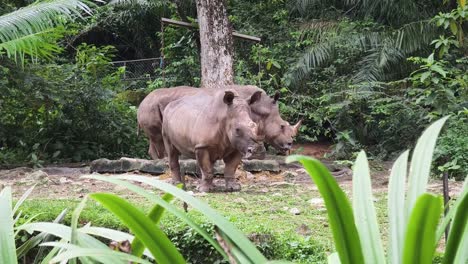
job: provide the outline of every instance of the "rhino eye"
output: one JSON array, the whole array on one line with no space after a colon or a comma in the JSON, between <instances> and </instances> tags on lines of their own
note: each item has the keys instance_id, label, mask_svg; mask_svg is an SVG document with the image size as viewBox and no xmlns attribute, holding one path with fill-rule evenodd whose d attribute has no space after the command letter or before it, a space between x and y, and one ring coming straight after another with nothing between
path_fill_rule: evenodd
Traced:
<instances>
[{"instance_id":1,"label":"rhino eye","mask_svg":"<svg viewBox=\"0 0 468 264\"><path fill-rule=\"evenodd\" d=\"M237 136L242 136L243 134L242 130L240 128L236 128L235 132L236 130L236 133Z\"/></svg>"},{"instance_id":2,"label":"rhino eye","mask_svg":"<svg viewBox=\"0 0 468 264\"><path fill-rule=\"evenodd\" d=\"M282 125L280 126L283 131L285 129L285 125Z\"/></svg>"}]
</instances>

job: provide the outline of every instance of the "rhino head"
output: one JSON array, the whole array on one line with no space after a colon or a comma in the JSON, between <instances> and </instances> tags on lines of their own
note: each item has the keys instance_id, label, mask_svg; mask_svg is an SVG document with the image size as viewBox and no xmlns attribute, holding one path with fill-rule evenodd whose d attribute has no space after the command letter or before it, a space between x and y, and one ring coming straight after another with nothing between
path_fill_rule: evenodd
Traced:
<instances>
[{"instance_id":1,"label":"rhino head","mask_svg":"<svg viewBox=\"0 0 468 264\"><path fill-rule=\"evenodd\" d=\"M291 149L293 141L293 139L297 134L302 121L302 119L293 126L281 118L278 106L278 102L280 95L278 91L272 98L270 97L257 102L252 108L253 113L258 116L254 119L261 121L262 127L266 142L278 150L285 152Z\"/></svg>"},{"instance_id":2,"label":"rhino head","mask_svg":"<svg viewBox=\"0 0 468 264\"><path fill-rule=\"evenodd\" d=\"M224 96L223 100L227 107L227 114L226 129L227 135L232 146L242 154L243 158L249 158L260 143L262 145L263 136L261 133L262 129L259 129L258 125L251 119L251 114L250 105L253 104L261 98L261 91L256 92L247 100L239 98L238 94L232 90L226 90Z\"/></svg>"}]
</instances>

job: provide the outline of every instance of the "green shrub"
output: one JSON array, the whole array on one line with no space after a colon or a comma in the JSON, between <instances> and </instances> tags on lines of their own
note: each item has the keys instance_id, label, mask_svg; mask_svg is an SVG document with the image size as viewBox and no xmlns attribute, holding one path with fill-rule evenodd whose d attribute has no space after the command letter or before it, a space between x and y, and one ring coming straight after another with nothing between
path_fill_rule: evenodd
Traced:
<instances>
[{"instance_id":1,"label":"green shrub","mask_svg":"<svg viewBox=\"0 0 468 264\"><path fill-rule=\"evenodd\" d=\"M447 118L443 118L428 127L419 139L413 152L409 171L408 166L409 151L403 152L393 165L389 182L388 205L389 239L388 250L384 251L375 211L368 162L364 151L360 152L356 160L353 170L353 196L352 205L335 179L321 162L310 157L298 156L288 156L289 161L298 161L302 163L316 184L321 194L324 198L337 252L330 255L328 259L329 263L383 263L387 260L391 263L429 263L439 257L435 252L446 226L452 221L452 226L444 251L443 263L466 263L468 257L465 253L467 242L468 214L464 211L468 200L468 179L465 183L461 194L448 213L439 224L443 209L442 196L426 193L427 184L429 179L433 152L438 134Z\"/></svg>"},{"instance_id":2,"label":"green shrub","mask_svg":"<svg viewBox=\"0 0 468 264\"><path fill-rule=\"evenodd\" d=\"M468 112L466 109L450 119L445 130L441 134L435 153L435 164L438 172L443 173L448 172L449 177L453 177L459 180L463 180L468 174L468 156L467 152L468 146L468 137L466 136L468 124Z\"/></svg>"},{"instance_id":3,"label":"green shrub","mask_svg":"<svg viewBox=\"0 0 468 264\"><path fill-rule=\"evenodd\" d=\"M0 81L5 89L0 95L0 155L6 159L0 159L0 163L30 162L37 165L44 161L58 162L90 160L102 157L146 156L146 141L136 137L136 107L115 96L124 89L120 79L124 69L115 69L109 63L113 51L113 47L98 47L82 45L78 48L75 65L67 63L42 65L29 65L23 70L10 63L0 67Z\"/></svg>"}]
</instances>

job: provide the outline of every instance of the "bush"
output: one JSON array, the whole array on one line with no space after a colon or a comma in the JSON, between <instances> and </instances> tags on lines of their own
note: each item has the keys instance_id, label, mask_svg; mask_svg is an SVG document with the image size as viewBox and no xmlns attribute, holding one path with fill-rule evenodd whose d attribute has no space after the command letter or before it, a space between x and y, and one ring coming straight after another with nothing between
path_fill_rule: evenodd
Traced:
<instances>
[{"instance_id":1,"label":"bush","mask_svg":"<svg viewBox=\"0 0 468 264\"><path fill-rule=\"evenodd\" d=\"M447 172L449 176L462 181L468 174L468 155L466 152L468 148L468 137L466 136L468 123L468 110L460 112L458 115L452 117L448 123L446 130L442 132L435 153L435 165L440 173Z\"/></svg>"},{"instance_id":2,"label":"bush","mask_svg":"<svg viewBox=\"0 0 468 264\"><path fill-rule=\"evenodd\" d=\"M110 47L99 48L82 44L78 50L75 64L68 63L41 65L29 65L23 70L12 64L0 67L0 81L5 88L0 97L0 155L7 159L1 159L0 163L31 162L38 165L44 161L55 162L73 162L104 157L114 158L126 155L137 156L144 156L146 152L145 141L136 137L136 107L115 96L124 89L120 77L124 69L114 69L109 62L114 48Z\"/></svg>"}]
</instances>

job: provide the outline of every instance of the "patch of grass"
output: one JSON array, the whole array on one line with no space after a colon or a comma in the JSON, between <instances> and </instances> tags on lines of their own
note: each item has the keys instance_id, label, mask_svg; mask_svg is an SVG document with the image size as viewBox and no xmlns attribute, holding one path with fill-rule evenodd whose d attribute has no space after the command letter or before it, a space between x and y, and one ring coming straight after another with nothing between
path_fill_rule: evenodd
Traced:
<instances>
[{"instance_id":1,"label":"patch of grass","mask_svg":"<svg viewBox=\"0 0 468 264\"><path fill-rule=\"evenodd\" d=\"M246 188L243 192L231 193L215 193L200 197L223 215L232 222L256 243L262 252L270 259L286 259L301 263L321 263L326 261L326 256L333 248L325 207L313 207L308 200L312 198L319 198L319 194L308 187L300 186L280 186L282 187ZM161 223L163 229L173 241L177 241L177 245L185 255L194 263L209 263L219 260L220 256L195 232L183 224L170 214L165 214ZM78 203L78 199L36 199L27 201L22 205L23 221L40 212L35 221L52 221L63 209L68 208L69 212L64 221L65 225L70 223L71 213ZM102 226L126 231L124 226L109 212L94 201L88 201L87 205L81 215L80 220L81 225L91 221L93 226ZM207 223L202 214L189 208L189 215L196 221L202 224L207 230L212 231L212 225ZM127 197L134 204L140 207L143 211L148 212L150 205L146 200L131 195ZM293 215L289 210L294 207L300 210L300 215ZM177 200L176 204L182 208L182 204Z\"/></svg>"}]
</instances>

